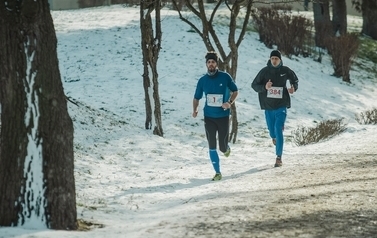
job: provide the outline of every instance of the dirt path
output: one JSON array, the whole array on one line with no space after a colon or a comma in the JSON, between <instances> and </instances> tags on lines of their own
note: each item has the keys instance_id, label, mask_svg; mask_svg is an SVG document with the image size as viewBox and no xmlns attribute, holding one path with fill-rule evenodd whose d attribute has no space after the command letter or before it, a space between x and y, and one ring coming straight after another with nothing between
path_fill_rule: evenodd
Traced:
<instances>
[{"instance_id":1,"label":"dirt path","mask_svg":"<svg viewBox=\"0 0 377 238\"><path fill-rule=\"evenodd\" d=\"M221 196L216 198L212 205L203 206L198 212L189 219L183 214L174 222L161 223L160 226L149 230L150 233L161 235L165 237L377 237L377 155L305 155L309 160L275 169L251 173L242 177L252 185L253 181L260 183L259 179L263 177L263 188L254 189L250 185L250 190L236 193L225 193ZM281 181L279 183L273 182L277 180ZM188 219L184 223L182 219ZM182 227L182 223L187 225Z\"/></svg>"}]
</instances>

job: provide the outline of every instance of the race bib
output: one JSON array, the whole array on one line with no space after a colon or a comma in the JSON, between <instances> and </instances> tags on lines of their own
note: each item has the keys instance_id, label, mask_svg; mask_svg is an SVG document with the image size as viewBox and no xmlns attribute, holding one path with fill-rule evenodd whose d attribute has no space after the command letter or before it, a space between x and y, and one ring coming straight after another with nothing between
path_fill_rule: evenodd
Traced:
<instances>
[{"instance_id":1,"label":"race bib","mask_svg":"<svg viewBox=\"0 0 377 238\"><path fill-rule=\"evenodd\" d=\"M283 98L283 87L272 87L268 89L267 93L267 97L270 98L275 98L279 99Z\"/></svg>"},{"instance_id":2,"label":"race bib","mask_svg":"<svg viewBox=\"0 0 377 238\"><path fill-rule=\"evenodd\" d=\"M213 107L221 107L223 103L223 95L221 94L207 94L207 105Z\"/></svg>"}]
</instances>

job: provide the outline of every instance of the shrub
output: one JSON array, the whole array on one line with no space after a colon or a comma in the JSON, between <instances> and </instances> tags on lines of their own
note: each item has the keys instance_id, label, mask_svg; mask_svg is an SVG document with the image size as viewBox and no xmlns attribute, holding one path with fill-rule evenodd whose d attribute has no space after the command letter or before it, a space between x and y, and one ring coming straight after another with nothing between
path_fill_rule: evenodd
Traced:
<instances>
[{"instance_id":1,"label":"shrub","mask_svg":"<svg viewBox=\"0 0 377 238\"><path fill-rule=\"evenodd\" d=\"M277 11L271 8L260 8L253 10L251 14L255 27L255 28L259 34L259 40L265 44L268 48L272 48L273 45L276 44L275 33L276 29L275 24L279 16Z\"/></svg>"},{"instance_id":2,"label":"shrub","mask_svg":"<svg viewBox=\"0 0 377 238\"><path fill-rule=\"evenodd\" d=\"M358 34L354 33L349 33L336 37L337 36L327 38L326 43L327 48L332 58L332 62L334 70L334 76L338 77L342 77L343 81L350 83L351 81L349 72L350 72L351 67L353 60L357 55L358 50L360 43L358 38Z\"/></svg>"},{"instance_id":3,"label":"shrub","mask_svg":"<svg viewBox=\"0 0 377 238\"><path fill-rule=\"evenodd\" d=\"M293 15L289 8L282 9L275 6L276 7L268 8L263 7L255 10L251 14L255 27L259 34L260 39L266 46L270 48L274 45L284 54L288 56L303 54L307 54L307 50L305 50L306 44L311 41L311 32L313 24L310 20L302 16Z\"/></svg>"},{"instance_id":4,"label":"shrub","mask_svg":"<svg viewBox=\"0 0 377 238\"><path fill-rule=\"evenodd\" d=\"M359 114L355 116L356 121L361 124L377 124L377 108L373 108L373 109L362 112Z\"/></svg>"},{"instance_id":5,"label":"shrub","mask_svg":"<svg viewBox=\"0 0 377 238\"><path fill-rule=\"evenodd\" d=\"M320 141L323 140L331 138L345 131L346 129L346 124L343 123L343 119L336 119L332 120L329 120L320 122L315 128L300 127L294 131L293 130L294 143L299 146L315 143Z\"/></svg>"},{"instance_id":6,"label":"shrub","mask_svg":"<svg viewBox=\"0 0 377 238\"><path fill-rule=\"evenodd\" d=\"M311 41L312 33L311 35L312 22L308 19L302 16L293 16L286 13L280 16L280 20L277 25L276 40L276 45L278 46L279 50L289 56L294 55L300 55L298 54L304 55L304 52L308 51L303 49L305 49L307 44Z\"/></svg>"}]
</instances>

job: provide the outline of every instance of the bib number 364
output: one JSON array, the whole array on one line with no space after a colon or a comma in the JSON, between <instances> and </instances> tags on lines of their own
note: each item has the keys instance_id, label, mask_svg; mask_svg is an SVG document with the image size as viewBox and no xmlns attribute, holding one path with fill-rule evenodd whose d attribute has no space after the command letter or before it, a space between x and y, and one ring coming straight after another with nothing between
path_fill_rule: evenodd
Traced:
<instances>
[{"instance_id":1,"label":"bib number 364","mask_svg":"<svg viewBox=\"0 0 377 238\"><path fill-rule=\"evenodd\" d=\"M267 97L270 98L276 98L280 99L283 98L283 87L272 87L268 89L267 93Z\"/></svg>"}]
</instances>

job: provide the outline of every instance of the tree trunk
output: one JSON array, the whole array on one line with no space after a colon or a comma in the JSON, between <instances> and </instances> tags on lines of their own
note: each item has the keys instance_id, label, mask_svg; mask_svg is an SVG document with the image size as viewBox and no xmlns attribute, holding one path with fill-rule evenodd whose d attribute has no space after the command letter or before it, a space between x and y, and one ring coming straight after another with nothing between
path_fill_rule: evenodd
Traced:
<instances>
[{"instance_id":1,"label":"tree trunk","mask_svg":"<svg viewBox=\"0 0 377 238\"><path fill-rule=\"evenodd\" d=\"M67 110L67 103L62 84L58 65L57 50L57 40L47 0L34 1L30 0L18 1L12 0L0 6L0 85L1 119L0 183L0 226L39 225L47 228L70 230L77 229L76 199L74 176L73 137L73 124Z\"/></svg>"},{"instance_id":2,"label":"tree trunk","mask_svg":"<svg viewBox=\"0 0 377 238\"><path fill-rule=\"evenodd\" d=\"M325 48L326 42L327 37L331 36L331 23L329 11L329 0L324 0L320 2L314 1L313 4L314 21L315 31L315 42L316 46L320 47Z\"/></svg>"},{"instance_id":3,"label":"tree trunk","mask_svg":"<svg viewBox=\"0 0 377 238\"><path fill-rule=\"evenodd\" d=\"M157 67L157 63L161 46L161 41L162 35L160 14L161 0L157 0L152 2L141 2L140 7L141 40L143 59L144 71L143 76L145 97L146 113L147 117L145 123L146 129L151 129L152 125L152 103L154 106L154 118L155 124L153 134L163 136L161 113L161 107L159 95L159 87ZM153 29L153 24L151 14L155 10L155 20L156 36L154 36ZM150 77L150 71L152 76L152 81ZM151 92L153 92L153 96L151 97ZM152 83L152 90L151 87L151 81Z\"/></svg>"},{"instance_id":4,"label":"tree trunk","mask_svg":"<svg viewBox=\"0 0 377 238\"><path fill-rule=\"evenodd\" d=\"M237 28L237 16L239 15L241 7L240 4L234 4L231 10L231 16L230 20L229 29L228 41L230 49L230 53L227 58L226 63L226 71L231 75L234 80L236 80L238 64L238 47L235 37L235 32ZM231 104L231 129L229 135L229 141L236 142L238 131L238 119L237 112L236 103ZM250 16L250 14L247 15Z\"/></svg>"},{"instance_id":5,"label":"tree trunk","mask_svg":"<svg viewBox=\"0 0 377 238\"><path fill-rule=\"evenodd\" d=\"M309 0L304 0L304 10L307 11L309 10Z\"/></svg>"},{"instance_id":6,"label":"tree trunk","mask_svg":"<svg viewBox=\"0 0 377 238\"><path fill-rule=\"evenodd\" d=\"M333 35L338 36L343 35L347 33L347 9L345 0L332 0L333 5L332 8L333 16L332 20L333 30Z\"/></svg>"},{"instance_id":7,"label":"tree trunk","mask_svg":"<svg viewBox=\"0 0 377 238\"><path fill-rule=\"evenodd\" d=\"M144 22L146 20L142 19L141 20L140 22L141 26L141 41L143 60L142 58L143 64L143 84L145 99L145 106L146 114L145 125L145 129L149 130L152 129L152 103L150 93L151 85L151 81L149 76L148 59L148 42L150 42L149 37L150 34L147 32L152 30L151 29L147 29Z\"/></svg>"},{"instance_id":8,"label":"tree trunk","mask_svg":"<svg viewBox=\"0 0 377 238\"><path fill-rule=\"evenodd\" d=\"M362 14L363 20L362 33L366 35L371 37L372 39L377 40L377 0L363 0L362 3Z\"/></svg>"}]
</instances>

